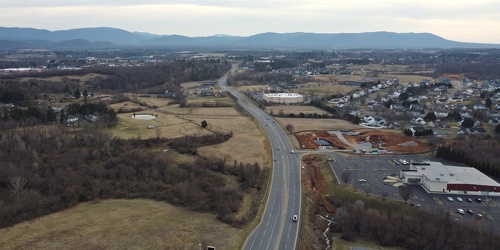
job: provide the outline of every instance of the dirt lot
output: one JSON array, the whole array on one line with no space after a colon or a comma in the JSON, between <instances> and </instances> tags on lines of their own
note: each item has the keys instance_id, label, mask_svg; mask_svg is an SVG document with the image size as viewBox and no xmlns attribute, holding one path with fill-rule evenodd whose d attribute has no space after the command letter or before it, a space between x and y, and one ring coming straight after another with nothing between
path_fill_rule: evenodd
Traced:
<instances>
[{"instance_id":1,"label":"dirt lot","mask_svg":"<svg viewBox=\"0 0 500 250\"><path fill-rule=\"evenodd\" d=\"M327 141L331 143L335 149L351 149L349 148L351 147L339 140L337 136L329 134L327 131L313 131L309 132L303 131L305 132L300 132L294 133L294 134L298 141L302 149L316 149L320 146L316 141L316 139L322 139Z\"/></svg>"},{"instance_id":2,"label":"dirt lot","mask_svg":"<svg viewBox=\"0 0 500 250\"><path fill-rule=\"evenodd\" d=\"M361 143L368 142L372 143L373 147L377 149L378 145L382 146L385 150L394 152L400 154L413 153L424 152L429 150L427 144L419 140L414 137L409 137L396 130L385 130L367 129L362 130L356 130L352 132L362 132L363 134L356 136L351 136L343 135L347 140L352 143Z\"/></svg>"},{"instance_id":3,"label":"dirt lot","mask_svg":"<svg viewBox=\"0 0 500 250\"><path fill-rule=\"evenodd\" d=\"M383 147L387 151L399 154L424 152L429 150L427 144L412 137L406 136L399 131L391 130L361 129L357 130L351 130L351 132L361 132L362 134L354 136L343 135L350 143L364 143L371 142L373 150L379 147ZM302 148L307 149L317 149L320 145L314 141L318 138L323 139L333 143L335 149L339 148L350 149L350 147L338 139L337 135L332 135L322 129L318 131L312 131L298 132L294 133Z\"/></svg>"}]
</instances>

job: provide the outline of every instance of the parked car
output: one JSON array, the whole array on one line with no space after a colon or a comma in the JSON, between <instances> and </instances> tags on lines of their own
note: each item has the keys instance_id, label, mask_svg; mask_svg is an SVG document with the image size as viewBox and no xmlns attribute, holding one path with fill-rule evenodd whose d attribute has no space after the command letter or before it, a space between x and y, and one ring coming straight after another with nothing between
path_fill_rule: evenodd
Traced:
<instances>
[{"instance_id":1,"label":"parked car","mask_svg":"<svg viewBox=\"0 0 500 250\"><path fill-rule=\"evenodd\" d=\"M463 201L461 197L456 197L457 201L462 202Z\"/></svg>"},{"instance_id":2,"label":"parked car","mask_svg":"<svg viewBox=\"0 0 500 250\"><path fill-rule=\"evenodd\" d=\"M292 220L292 221L297 222L298 220L298 216L297 215L293 215Z\"/></svg>"},{"instance_id":3,"label":"parked car","mask_svg":"<svg viewBox=\"0 0 500 250\"><path fill-rule=\"evenodd\" d=\"M447 199L451 202L453 202L453 198L451 197L447 197Z\"/></svg>"},{"instance_id":4,"label":"parked car","mask_svg":"<svg viewBox=\"0 0 500 250\"><path fill-rule=\"evenodd\" d=\"M472 215L475 214L472 212L474 211L470 209L466 211L468 212L468 213Z\"/></svg>"},{"instance_id":5,"label":"parked car","mask_svg":"<svg viewBox=\"0 0 500 250\"><path fill-rule=\"evenodd\" d=\"M470 198L465 199L469 202L472 202L472 199Z\"/></svg>"},{"instance_id":6,"label":"parked car","mask_svg":"<svg viewBox=\"0 0 500 250\"><path fill-rule=\"evenodd\" d=\"M359 182L362 183L366 183L366 180L364 179L359 179Z\"/></svg>"},{"instance_id":7,"label":"parked car","mask_svg":"<svg viewBox=\"0 0 500 250\"><path fill-rule=\"evenodd\" d=\"M459 208L457 210L458 213L463 215L464 214L464 210Z\"/></svg>"},{"instance_id":8,"label":"parked car","mask_svg":"<svg viewBox=\"0 0 500 250\"><path fill-rule=\"evenodd\" d=\"M483 218L483 215L479 213L478 215L477 213L477 217L480 219Z\"/></svg>"},{"instance_id":9,"label":"parked car","mask_svg":"<svg viewBox=\"0 0 500 250\"><path fill-rule=\"evenodd\" d=\"M476 201L480 203L482 202L481 198L476 198Z\"/></svg>"}]
</instances>

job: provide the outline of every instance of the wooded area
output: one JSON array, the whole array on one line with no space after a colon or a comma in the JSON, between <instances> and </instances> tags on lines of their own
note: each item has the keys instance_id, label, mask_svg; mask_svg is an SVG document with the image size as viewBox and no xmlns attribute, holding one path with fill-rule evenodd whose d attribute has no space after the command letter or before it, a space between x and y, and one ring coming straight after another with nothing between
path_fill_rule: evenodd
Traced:
<instances>
[{"instance_id":1,"label":"wooded area","mask_svg":"<svg viewBox=\"0 0 500 250\"><path fill-rule=\"evenodd\" d=\"M37 127L2 131L0 139L0 226L4 227L26 220L74 206L80 202L93 201L110 198L146 198L164 201L198 211L215 213L221 221L237 226L243 225L256 216L254 212L237 218L233 215L238 212L244 192L250 189L260 190L265 184L265 174L259 165L228 164L222 159L211 159L195 155L197 147L224 142L230 138L232 134L216 134L201 137L191 136L173 140L161 139L140 140L136 139L124 140L113 138L107 133L97 129L87 128L76 130L61 126ZM169 148L193 155L196 159L195 164L179 164L158 151L157 148Z\"/></svg>"}]
</instances>

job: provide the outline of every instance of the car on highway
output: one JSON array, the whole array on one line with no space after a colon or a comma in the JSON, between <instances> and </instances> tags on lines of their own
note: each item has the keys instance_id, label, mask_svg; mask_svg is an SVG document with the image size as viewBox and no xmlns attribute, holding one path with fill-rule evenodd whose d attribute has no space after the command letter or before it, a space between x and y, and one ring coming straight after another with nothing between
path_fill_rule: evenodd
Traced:
<instances>
[{"instance_id":1,"label":"car on highway","mask_svg":"<svg viewBox=\"0 0 500 250\"><path fill-rule=\"evenodd\" d=\"M458 213L463 215L464 214L464 210L459 208L457 210Z\"/></svg>"},{"instance_id":2,"label":"car on highway","mask_svg":"<svg viewBox=\"0 0 500 250\"><path fill-rule=\"evenodd\" d=\"M297 215L293 215L292 220L292 221L297 222L298 220L298 216Z\"/></svg>"},{"instance_id":3,"label":"car on highway","mask_svg":"<svg viewBox=\"0 0 500 250\"><path fill-rule=\"evenodd\" d=\"M465 199L469 202L472 202L472 199L470 198Z\"/></svg>"},{"instance_id":4,"label":"car on highway","mask_svg":"<svg viewBox=\"0 0 500 250\"><path fill-rule=\"evenodd\" d=\"M457 201L462 202L464 200L460 197L456 197Z\"/></svg>"},{"instance_id":5,"label":"car on highway","mask_svg":"<svg viewBox=\"0 0 500 250\"><path fill-rule=\"evenodd\" d=\"M470 209L466 211L468 212L468 213L472 215L475 214L472 212L474 211Z\"/></svg>"},{"instance_id":6,"label":"car on highway","mask_svg":"<svg viewBox=\"0 0 500 250\"><path fill-rule=\"evenodd\" d=\"M480 203L482 202L481 198L476 198L476 200L479 204Z\"/></svg>"},{"instance_id":7,"label":"car on highway","mask_svg":"<svg viewBox=\"0 0 500 250\"><path fill-rule=\"evenodd\" d=\"M451 202L453 202L453 198L451 197L447 197L447 199Z\"/></svg>"}]
</instances>

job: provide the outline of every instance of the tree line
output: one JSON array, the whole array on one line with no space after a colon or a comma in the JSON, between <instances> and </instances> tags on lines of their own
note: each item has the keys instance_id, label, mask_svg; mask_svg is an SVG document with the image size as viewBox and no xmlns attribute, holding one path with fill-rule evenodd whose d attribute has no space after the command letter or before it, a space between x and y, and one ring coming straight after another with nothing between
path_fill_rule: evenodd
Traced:
<instances>
[{"instance_id":1,"label":"tree line","mask_svg":"<svg viewBox=\"0 0 500 250\"><path fill-rule=\"evenodd\" d=\"M469 145L464 145L463 142L460 142L449 145L441 145L437 148L436 157L464 164L477 169L483 173L500 179L500 167L499 169L500 158L498 155L498 150L500 147L500 142L493 140L489 140L482 142L478 140L474 142L474 146L472 142L466 143Z\"/></svg>"},{"instance_id":2,"label":"tree line","mask_svg":"<svg viewBox=\"0 0 500 250\"><path fill-rule=\"evenodd\" d=\"M500 248L500 242L492 228L488 228L479 221L476 223L466 225L455 222L449 212L438 211L434 214L429 214L423 211L416 210L414 216L394 215L390 207L385 211L378 211L371 210L365 202L359 200L352 204L348 204L346 201L336 201L340 207L336 212L335 223L331 224L330 229L330 233L339 233L342 239L350 241L354 241L359 238L375 241L378 245L386 247L402 247L406 249L496 249Z\"/></svg>"}]
</instances>

